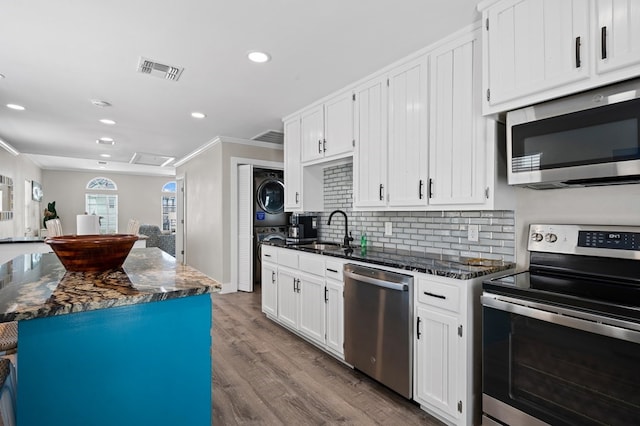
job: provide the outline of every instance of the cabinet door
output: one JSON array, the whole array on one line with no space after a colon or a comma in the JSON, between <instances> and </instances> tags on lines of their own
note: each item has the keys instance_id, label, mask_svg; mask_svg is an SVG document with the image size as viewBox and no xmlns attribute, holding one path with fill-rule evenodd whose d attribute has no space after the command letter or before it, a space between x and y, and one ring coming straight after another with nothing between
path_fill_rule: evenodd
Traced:
<instances>
[{"instance_id":1,"label":"cabinet door","mask_svg":"<svg viewBox=\"0 0 640 426\"><path fill-rule=\"evenodd\" d=\"M299 116L289 120L284 123L284 156L285 208L286 211L298 211L302 208L301 199L302 195L301 191L302 187L301 160L301 122Z\"/></svg>"},{"instance_id":2,"label":"cabinet door","mask_svg":"<svg viewBox=\"0 0 640 426\"><path fill-rule=\"evenodd\" d=\"M598 47L596 53L597 73L603 73L631 65L640 64L640 2L636 0L596 0L598 27L597 37L599 41L594 44Z\"/></svg>"},{"instance_id":3,"label":"cabinet door","mask_svg":"<svg viewBox=\"0 0 640 426\"><path fill-rule=\"evenodd\" d=\"M325 344L325 290L324 279L319 277L313 276L308 274L300 273L299 276L299 292L300 314L299 331L309 338L321 344Z\"/></svg>"},{"instance_id":4,"label":"cabinet door","mask_svg":"<svg viewBox=\"0 0 640 426\"><path fill-rule=\"evenodd\" d=\"M286 268L279 267L277 273L277 306L278 318L281 323L294 329L298 329L299 323L299 305L297 289L297 271Z\"/></svg>"},{"instance_id":5,"label":"cabinet door","mask_svg":"<svg viewBox=\"0 0 640 426\"><path fill-rule=\"evenodd\" d=\"M341 355L344 355L344 308L343 283L338 281L331 280L327 280L325 284L326 286L326 345L333 351Z\"/></svg>"},{"instance_id":6,"label":"cabinet door","mask_svg":"<svg viewBox=\"0 0 640 426\"><path fill-rule=\"evenodd\" d=\"M323 148L325 157L334 156L347 153L353 152L353 106L352 91L344 93L329 100L324 105L324 110L325 142Z\"/></svg>"},{"instance_id":7,"label":"cabinet door","mask_svg":"<svg viewBox=\"0 0 640 426\"><path fill-rule=\"evenodd\" d=\"M393 70L389 73L389 159L388 178L389 192L388 205L393 206L422 206L427 204L427 199L424 188L426 179L428 139L427 126L428 115L427 110L427 68L428 60L427 55Z\"/></svg>"},{"instance_id":8,"label":"cabinet door","mask_svg":"<svg viewBox=\"0 0 640 426\"><path fill-rule=\"evenodd\" d=\"M486 164L484 145L484 119L481 114L481 103L478 88L480 83L481 55L479 32L478 30L436 50L431 54L430 67L431 86L430 95L430 142L429 146L430 204L435 205L477 204L482 205L485 200Z\"/></svg>"},{"instance_id":9,"label":"cabinet door","mask_svg":"<svg viewBox=\"0 0 640 426\"><path fill-rule=\"evenodd\" d=\"M582 0L507 0L499 3L489 9L487 14L488 20L488 30L489 80L486 94L490 106L589 77L590 52L589 27L589 2Z\"/></svg>"},{"instance_id":10,"label":"cabinet door","mask_svg":"<svg viewBox=\"0 0 640 426\"><path fill-rule=\"evenodd\" d=\"M354 207L378 207L386 205L387 165L387 80L385 75L364 83L355 89L355 135L356 143L354 155Z\"/></svg>"},{"instance_id":11,"label":"cabinet door","mask_svg":"<svg viewBox=\"0 0 640 426\"><path fill-rule=\"evenodd\" d=\"M319 105L305 111L301 115L301 127L302 149L302 161L305 162L318 159L323 158L324 154L324 137L323 133L324 123L324 118L323 105Z\"/></svg>"},{"instance_id":12,"label":"cabinet door","mask_svg":"<svg viewBox=\"0 0 640 426\"><path fill-rule=\"evenodd\" d=\"M262 312L275 317L277 316L277 268L275 264L265 263L263 260L261 274Z\"/></svg>"},{"instance_id":13,"label":"cabinet door","mask_svg":"<svg viewBox=\"0 0 640 426\"><path fill-rule=\"evenodd\" d=\"M464 364L460 360L459 354L460 338L458 334L458 317L450 315L446 315L419 305L416 310L419 324L417 331L419 335L416 341L415 380L414 398L419 402L432 407L455 419L459 418L461 414L458 410L458 404L462 390L458 385L458 374L464 375Z\"/></svg>"}]
</instances>

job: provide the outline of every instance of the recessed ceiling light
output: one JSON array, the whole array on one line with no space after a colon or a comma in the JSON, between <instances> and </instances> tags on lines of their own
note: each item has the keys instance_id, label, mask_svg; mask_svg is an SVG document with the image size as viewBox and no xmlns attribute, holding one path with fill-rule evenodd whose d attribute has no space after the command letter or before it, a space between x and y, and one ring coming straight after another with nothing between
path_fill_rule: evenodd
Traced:
<instances>
[{"instance_id":1,"label":"recessed ceiling light","mask_svg":"<svg viewBox=\"0 0 640 426\"><path fill-rule=\"evenodd\" d=\"M99 155L102 157L105 158L109 158L112 156L109 154L104 153Z\"/></svg>"},{"instance_id":2,"label":"recessed ceiling light","mask_svg":"<svg viewBox=\"0 0 640 426\"><path fill-rule=\"evenodd\" d=\"M192 112L191 115L193 118L202 119L206 117L207 116L203 113L199 112Z\"/></svg>"},{"instance_id":3,"label":"recessed ceiling light","mask_svg":"<svg viewBox=\"0 0 640 426\"><path fill-rule=\"evenodd\" d=\"M114 125L117 123L113 120L109 119L100 119L99 121L104 124L109 125Z\"/></svg>"},{"instance_id":4,"label":"recessed ceiling light","mask_svg":"<svg viewBox=\"0 0 640 426\"><path fill-rule=\"evenodd\" d=\"M112 104L103 100L93 99L89 101L95 106L102 107L108 107L112 106Z\"/></svg>"},{"instance_id":5,"label":"recessed ceiling light","mask_svg":"<svg viewBox=\"0 0 640 426\"><path fill-rule=\"evenodd\" d=\"M260 63L268 62L271 58L270 55L264 52L256 51L252 51L247 54L247 55L249 59L253 62Z\"/></svg>"},{"instance_id":6,"label":"recessed ceiling light","mask_svg":"<svg viewBox=\"0 0 640 426\"><path fill-rule=\"evenodd\" d=\"M96 143L101 144L110 145L114 145L115 143L116 142L112 139L114 138L106 137L102 137L98 139L97 138Z\"/></svg>"},{"instance_id":7,"label":"recessed ceiling light","mask_svg":"<svg viewBox=\"0 0 640 426\"><path fill-rule=\"evenodd\" d=\"M14 104L7 104L6 106L11 109L18 110L22 111L23 110L26 108L20 105Z\"/></svg>"}]
</instances>

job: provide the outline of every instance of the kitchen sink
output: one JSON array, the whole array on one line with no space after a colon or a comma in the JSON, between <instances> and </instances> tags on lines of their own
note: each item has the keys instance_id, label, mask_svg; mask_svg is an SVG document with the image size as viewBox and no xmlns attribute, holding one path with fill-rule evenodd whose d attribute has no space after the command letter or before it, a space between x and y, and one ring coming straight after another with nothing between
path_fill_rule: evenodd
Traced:
<instances>
[{"instance_id":1,"label":"kitchen sink","mask_svg":"<svg viewBox=\"0 0 640 426\"><path fill-rule=\"evenodd\" d=\"M303 248L321 251L333 250L342 249L341 244L332 242L327 242L319 241L317 242L302 244L298 245L298 247Z\"/></svg>"}]
</instances>

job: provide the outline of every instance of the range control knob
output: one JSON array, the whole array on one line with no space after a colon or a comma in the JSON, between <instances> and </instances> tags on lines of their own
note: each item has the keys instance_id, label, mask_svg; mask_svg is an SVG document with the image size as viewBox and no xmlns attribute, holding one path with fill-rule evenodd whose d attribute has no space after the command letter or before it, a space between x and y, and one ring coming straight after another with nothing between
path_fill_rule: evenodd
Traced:
<instances>
[{"instance_id":1,"label":"range control knob","mask_svg":"<svg viewBox=\"0 0 640 426\"><path fill-rule=\"evenodd\" d=\"M546 234L545 239L547 242L552 243L556 242L557 240L557 235L556 235L552 233L548 233L550 234Z\"/></svg>"},{"instance_id":2,"label":"range control knob","mask_svg":"<svg viewBox=\"0 0 640 426\"><path fill-rule=\"evenodd\" d=\"M543 239L543 235L540 233L534 233L531 235L531 239L536 242L542 241Z\"/></svg>"}]
</instances>

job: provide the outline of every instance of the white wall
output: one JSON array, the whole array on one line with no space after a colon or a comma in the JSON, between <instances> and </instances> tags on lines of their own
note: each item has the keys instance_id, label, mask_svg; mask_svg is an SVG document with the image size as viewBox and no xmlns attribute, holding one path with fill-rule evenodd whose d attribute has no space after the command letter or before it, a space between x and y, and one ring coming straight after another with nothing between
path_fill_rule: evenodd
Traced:
<instances>
[{"instance_id":1,"label":"white wall","mask_svg":"<svg viewBox=\"0 0 640 426\"><path fill-rule=\"evenodd\" d=\"M516 257L518 266L523 267L528 266L528 255L527 251L528 227L532 223L584 224L611 225L629 225L640 226L640 184L629 185L545 190L535 190L523 188L516 188L517 205L515 213L516 225Z\"/></svg>"},{"instance_id":2,"label":"white wall","mask_svg":"<svg viewBox=\"0 0 640 426\"><path fill-rule=\"evenodd\" d=\"M31 200L30 193L27 199L25 195L25 182L34 180L42 183L41 171L34 163L23 155L14 156L0 147L0 174L9 177L13 179L13 204L14 216L12 220L4 221L0 221L0 238L15 237L25 236L28 228L33 232L37 232L42 213L40 208L41 203ZM25 208L27 212L27 218L25 218Z\"/></svg>"},{"instance_id":3,"label":"white wall","mask_svg":"<svg viewBox=\"0 0 640 426\"><path fill-rule=\"evenodd\" d=\"M85 213L85 194L89 191L85 189L88 182L95 177L107 177L116 183L118 190L113 193L118 195L118 232L125 232L130 218L137 218L141 224L153 224L161 227L162 220L161 206L162 186L175 178L165 176L161 177L95 172L80 172L43 170L42 175L42 183L44 195L41 205L42 209L46 208L48 202L56 201L56 210L61 219L64 234L72 234L76 232L76 215Z\"/></svg>"},{"instance_id":4,"label":"white wall","mask_svg":"<svg viewBox=\"0 0 640 426\"><path fill-rule=\"evenodd\" d=\"M231 281L231 246L230 165L232 157L237 157L279 162L283 162L283 152L280 147L276 148L271 144L252 145L240 140L228 138L217 138L207 149L177 168L177 176L184 175L185 185L185 243L186 263L225 285Z\"/></svg>"}]
</instances>

